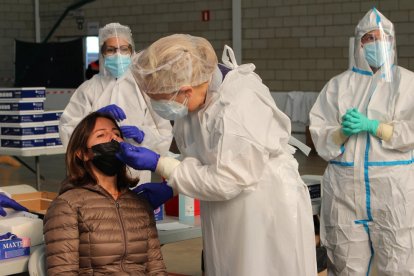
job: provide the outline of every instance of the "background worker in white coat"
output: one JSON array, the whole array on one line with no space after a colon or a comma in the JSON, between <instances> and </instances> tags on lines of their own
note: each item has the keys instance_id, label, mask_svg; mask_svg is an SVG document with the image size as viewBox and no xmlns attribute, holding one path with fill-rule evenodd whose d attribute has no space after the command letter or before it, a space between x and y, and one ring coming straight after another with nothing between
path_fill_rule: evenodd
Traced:
<instances>
[{"instance_id":1,"label":"background worker in white coat","mask_svg":"<svg viewBox=\"0 0 414 276\"><path fill-rule=\"evenodd\" d=\"M323 177L323 192L321 214L321 242L327 249L329 259L328 270L330 275L369 275L375 256L378 275L414 275L414 167L413 163L414 137L414 73L396 65L396 42L393 24L373 7L362 19L355 29L354 67L331 79L324 87L310 113L310 132L319 155L329 162Z\"/></svg>"},{"instance_id":2,"label":"background worker in white coat","mask_svg":"<svg viewBox=\"0 0 414 276\"><path fill-rule=\"evenodd\" d=\"M111 114L119 123L123 134L127 141L135 145L141 145L150 148L164 156L168 151L172 140L172 127L169 121L163 119L153 112L148 111L151 107L147 105L144 94L139 89L130 71L131 59L134 53L135 49L130 28L117 23L110 23L99 30L100 57L99 55L100 72L84 83L73 94L60 119L59 131L62 142L66 147L71 134L78 123L92 111L98 111ZM134 171L131 176L140 177L140 183L149 182L152 174L148 171Z\"/></svg>"},{"instance_id":3,"label":"background worker in white coat","mask_svg":"<svg viewBox=\"0 0 414 276\"><path fill-rule=\"evenodd\" d=\"M143 92L149 95L153 108L160 116L174 121L174 136L183 158L181 162L169 157L160 157L153 152L142 147L135 147L126 143L121 144L123 151L120 158L134 168L155 170L166 178L175 191L200 200L204 252L206 275L222 276L227 275L247 276L256 275L265 276L316 275L315 244L311 205L309 193L298 172L298 165L292 154L292 149L288 144L291 127L289 118L276 107L268 89L254 72L254 64L237 65L232 50L226 46L225 53L229 53L232 59L224 61L228 68L217 65L217 58L211 44L204 38L181 34L176 34L159 39L134 59L132 70Z\"/></svg>"}]
</instances>

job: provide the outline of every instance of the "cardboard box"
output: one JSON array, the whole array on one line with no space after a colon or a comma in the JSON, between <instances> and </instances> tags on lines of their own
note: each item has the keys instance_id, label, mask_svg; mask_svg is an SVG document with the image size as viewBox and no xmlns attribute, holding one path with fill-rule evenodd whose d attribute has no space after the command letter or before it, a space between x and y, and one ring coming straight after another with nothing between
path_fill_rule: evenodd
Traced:
<instances>
[{"instance_id":1,"label":"cardboard box","mask_svg":"<svg viewBox=\"0 0 414 276\"><path fill-rule=\"evenodd\" d=\"M23 256L29 256L30 254L30 238L26 238L24 237L22 238L16 237L9 240L1 240L0 243L0 260L2 260Z\"/></svg>"},{"instance_id":2,"label":"cardboard box","mask_svg":"<svg viewBox=\"0 0 414 276\"><path fill-rule=\"evenodd\" d=\"M49 207L52 201L57 197L57 193L40 191L41 192L36 192L20 194L14 194L13 193L12 198L25 207L31 212L43 215L45 215L47 210Z\"/></svg>"}]
</instances>

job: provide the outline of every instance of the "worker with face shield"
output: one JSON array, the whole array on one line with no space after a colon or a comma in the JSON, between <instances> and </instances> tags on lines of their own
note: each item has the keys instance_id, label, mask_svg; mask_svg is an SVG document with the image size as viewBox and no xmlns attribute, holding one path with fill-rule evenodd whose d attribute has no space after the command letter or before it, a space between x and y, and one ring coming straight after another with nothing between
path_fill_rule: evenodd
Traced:
<instances>
[{"instance_id":1,"label":"worker with face shield","mask_svg":"<svg viewBox=\"0 0 414 276\"><path fill-rule=\"evenodd\" d=\"M162 118L155 113L150 111L151 106L147 104L146 95L141 93L130 70L131 59L135 53L135 48L130 28L118 23L109 23L99 30L99 41L100 51L99 60L100 72L89 80L84 82L73 94L60 119L59 131L63 145L67 146L71 134L78 123L92 111L98 111L110 114L119 122L123 135L130 144L148 147L162 155L167 154L172 140L172 127L169 121ZM151 180L151 171L136 171L131 169L132 176L140 178L140 184Z\"/></svg>"},{"instance_id":2,"label":"worker with face shield","mask_svg":"<svg viewBox=\"0 0 414 276\"><path fill-rule=\"evenodd\" d=\"M362 18L355 30L354 67L331 79L324 87L310 113L310 132L319 155L329 162L322 181L323 188L321 214L321 240L328 252L328 268L330 275L369 275L374 263L379 275L414 275L414 186L412 182L414 178L413 152L414 144L414 73L397 65L396 42L393 24L374 7Z\"/></svg>"},{"instance_id":3,"label":"worker with face shield","mask_svg":"<svg viewBox=\"0 0 414 276\"><path fill-rule=\"evenodd\" d=\"M144 148L121 143L122 151L119 158L134 168L150 169L165 177L176 192L199 199L202 225L205 271L207 275L269 276L302 275L316 275L315 245L311 203L308 190L298 172L298 165L292 154L292 147L288 145L291 128L290 119L277 108L269 90L254 71L255 66L251 64L237 65L232 49L226 46L223 55L224 64L218 64L214 49L206 39L183 34L176 34L159 39L135 57L132 70L140 87L150 98L154 111L166 119L174 120L173 133L182 156L181 161L165 157L159 157L156 153Z\"/></svg>"}]
</instances>

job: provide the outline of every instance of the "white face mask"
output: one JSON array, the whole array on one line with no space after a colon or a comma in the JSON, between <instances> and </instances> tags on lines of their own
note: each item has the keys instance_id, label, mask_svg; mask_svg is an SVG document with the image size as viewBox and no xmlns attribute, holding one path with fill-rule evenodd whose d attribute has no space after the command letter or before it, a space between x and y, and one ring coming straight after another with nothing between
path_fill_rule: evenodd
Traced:
<instances>
[{"instance_id":1,"label":"white face mask","mask_svg":"<svg viewBox=\"0 0 414 276\"><path fill-rule=\"evenodd\" d=\"M153 109L158 115L167 120L175 120L183 117L187 115L188 113L188 108L187 106L188 100L187 96L182 104L175 101L174 100L178 92L177 93L172 99L168 100L155 100L151 99L151 104Z\"/></svg>"}]
</instances>

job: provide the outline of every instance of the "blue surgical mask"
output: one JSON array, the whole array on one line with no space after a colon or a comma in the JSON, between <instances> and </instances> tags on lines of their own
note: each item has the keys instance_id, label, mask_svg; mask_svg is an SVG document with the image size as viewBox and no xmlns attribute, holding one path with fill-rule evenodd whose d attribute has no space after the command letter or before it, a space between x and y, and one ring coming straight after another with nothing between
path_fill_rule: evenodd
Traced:
<instances>
[{"instance_id":1,"label":"blue surgical mask","mask_svg":"<svg viewBox=\"0 0 414 276\"><path fill-rule=\"evenodd\" d=\"M107 56L104 59L104 64L106 69L116 78L118 78L122 76L128 69L131 63L131 59L130 55L126 55L116 54L115 55Z\"/></svg>"},{"instance_id":2,"label":"blue surgical mask","mask_svg":"<svg viewBox=\"0 0 414 276\"><path fill-rule=\"evenodd\" d=\"M375 41L377 42L366 43L363 47L365 57L369 65L376 68L380 68L385 62L388 57L388 60L391 54L391 43L389 42ZM386 49L383 48L385 47Z\"/></svg>"},{"instance_id":3,"label":"blue surgical mask","mask_svg":"<svg viewBox=\"0 0 414 276\"><path fill-rule=\"evenodd\" d=\"M183 104L177 102L173 100L176 97L174 96L172 100L158 100L158 101L151 99L151 105L153 109L158 115L167 120L176 120L185 116L188 114L188 108L187 106L188 98L185 99Z\"/></svg>"}]
</instances>

